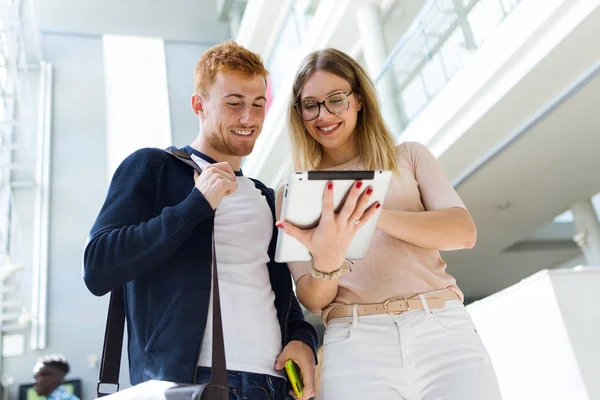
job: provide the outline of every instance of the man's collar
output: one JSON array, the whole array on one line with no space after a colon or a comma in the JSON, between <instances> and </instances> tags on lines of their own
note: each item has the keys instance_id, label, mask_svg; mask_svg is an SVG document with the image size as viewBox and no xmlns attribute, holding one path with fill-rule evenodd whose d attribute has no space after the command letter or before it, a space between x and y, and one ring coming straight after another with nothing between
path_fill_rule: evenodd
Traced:
<instances>
[{"instance_id":1,"label":"man's collar","mask_svg":"<svg viewBox=\"0 0 600 400\"><path fill-rule=\"evenodd\" d=\"M198 157L211 164L217 163L218 162L209 156L195 149L188 145L188 146L183 147L182 150L186 151L187 153L192 154ZM243 176L243 172L241 169L238 171L234 171L235 175L238 176Z\"/></svg>"}]
</instances>

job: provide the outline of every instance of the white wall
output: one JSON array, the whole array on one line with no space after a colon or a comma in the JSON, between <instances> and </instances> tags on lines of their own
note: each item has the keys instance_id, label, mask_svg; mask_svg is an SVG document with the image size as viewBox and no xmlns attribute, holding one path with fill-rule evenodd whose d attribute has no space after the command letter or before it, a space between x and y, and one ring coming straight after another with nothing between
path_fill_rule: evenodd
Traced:
<instances>
[{"instance_id":1,"label":"white wall","mask_svg":"<svg viewBox=\"0 0 600 400\"><path fill-rule=\"evenodd\" d=\"M590 377L597 377L600 369L598 343L600 328L596 301L592 298L600 282L600 270L577 271L573 269L544 270L513 286L468 306L478 331L489 353L496 371L504 400L542 399L549 400L588 400L597 399L597 384ZM595 318L596 324L590 323Z\"/></svg>"},{"instance_id":2,"label":"white wall","mask_svg":"<svg viewBox=\"0 0 600 400\"><path fill-rule=\"evenodd\" d=\"M172 142L170 120L168 87L166 67L164 42L161 38L103 35L104 73L106 101L106 137L108 144L108 174L110 178L123 160L140 148L149 147L167 148Z\"/></svg>"},{"instance_id":3,"label":"white wall","mask_svg":"<svg viewBox=\"0 0 600 400\"><path fill-rule=\"evenodd\" d=\"M171 117L171 132L174 146L181 147L191 143L196 137L199 131L199 124L198 119L191 109L191 96L194 92L194 74L196 65L202 54L210 47L200 43L186 43L165 41L165 49L167 73L167 78L169 85L169 98Z\"/></svg>"},{"instance_id":4,"label":"white wall","mask_svg":"<svg viewBox=\"0 0 600 400\"><path fill-rule=\"evenodd\" d=\"M600 399L600 350L600 310L598 296L600 285L600 270L587 270L576 274L558 272L552 275L552 281L556 297L573 350L590 399Z\"/></svg>"}]
</instances>

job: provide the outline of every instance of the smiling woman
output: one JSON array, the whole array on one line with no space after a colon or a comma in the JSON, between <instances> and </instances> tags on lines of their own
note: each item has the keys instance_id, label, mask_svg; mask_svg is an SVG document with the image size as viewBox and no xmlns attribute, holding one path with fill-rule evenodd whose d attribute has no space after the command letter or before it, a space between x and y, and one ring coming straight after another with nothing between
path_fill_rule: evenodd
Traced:
<instances>
[{"instance_id":1,"label":"smiling woman","mask_svg":"<svg viewBox=\"0 0 600 400\"><path fill-rule=\"evenodd\" d=\"M379 108L375 89L366 72L361 68L351 68L345 63L341 63L338 59L348 56L334 49L328 49L322 53L329 56L318 56L314 52L303 61L293 86L288 118L293 132L308 132L310 136L302 134L291 135L290 139L294 148L300 151L293 153L295 168L302 170L312 170L342 164L350 159L343 159L349 154L360 153L367 169L397 170L397 165L394 147L394 140L379 113L372 111ZM330 160L323 160L323 151L327 148L344 148L343 152L329 152ZM358 134L352 135L355 128ZM311 154L304 158L302 154ZM321 138L323 143L319 145Z\"/></svg>"},{"instance_id":2,"label":"smiling woman","mask_svg":"<svg viewBox=\"0 0 600 400\"><path fill-rule=\"evenodd\" d=\"M320 314L327 327L324 337L321 385L323 400L378 398L383 399L404 399L407 393L418 399L500 399L499 389L489 357L462 302L463 295L440 255L440 251L474 247L477 231L471 217L434 156L421 143L405 142L397 146L381 115L374 86L363 68L349 56L334 48L311 53L301 64L293 86L292 102L289 109L290 131L296 170L337 171L356 169L394 171L382 207L366 207L366 201L358 200L358 191L365 182L359 180L347 194L343 205L335 210L332 199L334 191L346 193L336 180L328 184L323 195L321 215L316 227L302 227L281 219L276 225L307 247L313 259L309 262L294 262L288 264L295 279L298 298L310 311ZM377 219L377 230L368 244L369 250L363 259L354 259L350 272L344 260L350 244L356 237L356 226L372 217ZM364 194L376 194L378 189L369 187ZM280 206L284 195L280 189L277 200Z\"/></svg>"}]
</instances>

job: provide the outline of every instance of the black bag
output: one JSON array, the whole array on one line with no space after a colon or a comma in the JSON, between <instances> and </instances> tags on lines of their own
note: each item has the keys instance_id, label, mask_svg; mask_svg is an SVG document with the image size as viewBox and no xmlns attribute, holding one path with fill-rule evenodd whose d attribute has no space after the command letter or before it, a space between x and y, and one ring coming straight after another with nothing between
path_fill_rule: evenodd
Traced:
<instances>
[{"instance_id":1,"label":"black bag","mask_svg":"<svg viewBox=\"0 0 600 400\"><path fill-rule=\"evenodd\" d=\"M213 230L212 245L212 274L213 296L213 332L211 381L207 383L196 385L192 384L180 385L167 389L164 394L168 400L228 400L228 385L219 293L215 242ZM119 391L119 377L125 318L125 313L123 288L118 288L111 292L101 363L99 381L97 387L97 396L101 397L111 394L101 391L101 386L107 384L117 386L115 391ZM202 172L198 165L193 161L188 153L174 148L170 148L165 151L191 166L200 173Z\"/></svg>"}]
</instances>

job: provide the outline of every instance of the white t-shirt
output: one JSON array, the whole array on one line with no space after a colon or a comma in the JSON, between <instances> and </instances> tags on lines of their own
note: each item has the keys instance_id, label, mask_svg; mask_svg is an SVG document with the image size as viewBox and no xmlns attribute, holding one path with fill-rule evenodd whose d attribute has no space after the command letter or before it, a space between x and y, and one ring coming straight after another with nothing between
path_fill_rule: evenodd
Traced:
<instances>
[{"instance_id":1,"label":"white t-shirt","mask_svg":"<svg viewBox=\"0 0 600 400\"><path fill-rule=\"evenodd\" d=\"M268 249L272 236L274 222L271 211L265 198L252 180L244 176L237 176L238 188L233 194L225 197L217 208L215 219L215 234L218 274L227 369L232 370L281 376L280 372L274 369L275 362L281 351L281 332L274 303L275 297L270 282L267 265L269 261ZM211 367L212 354L212 292L211 294L207 322L197 366ZM195 162L202 168L208 162L192 154Z\"/></svg>"}]
</instances>

